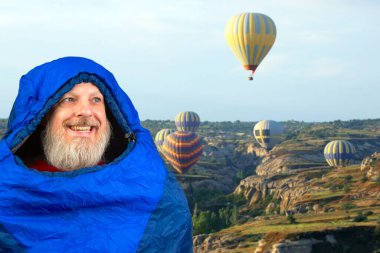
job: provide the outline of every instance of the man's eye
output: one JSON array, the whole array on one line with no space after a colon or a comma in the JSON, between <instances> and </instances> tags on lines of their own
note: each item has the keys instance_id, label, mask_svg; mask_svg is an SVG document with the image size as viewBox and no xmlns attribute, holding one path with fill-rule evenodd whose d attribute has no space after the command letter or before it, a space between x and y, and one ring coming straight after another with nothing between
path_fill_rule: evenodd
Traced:
<instances>
[{"instance_id":1,"label":"man's eye","mask_svg":"<svg viewBox=\"0 0 380 253\"><path fill-rule=\"evenodd\" d=\"M70 97L65 97L67 98L63 98L61 101L61 102L66 103L74 102L74 98Z\"/></svg>"},{"instance_id":2,"label":"man's eye","mask_svg":"<svg viewBox=\"0 0 380 253\"><path fill-rule=\"evenodd\" d=\"M94 97L92 100L94 101L92 102L98 103L102 101L102 99L98 97Z\"/></svg>"}]
</instances>

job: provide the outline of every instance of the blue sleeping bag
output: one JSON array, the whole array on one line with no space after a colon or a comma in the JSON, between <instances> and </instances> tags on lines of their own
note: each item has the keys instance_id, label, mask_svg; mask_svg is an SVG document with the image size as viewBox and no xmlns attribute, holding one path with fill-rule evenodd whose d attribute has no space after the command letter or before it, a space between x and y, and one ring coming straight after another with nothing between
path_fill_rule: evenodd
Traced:
<instances>
[{"instance_id":1,"label":"blue sleeping bag","mask_svg":"<svg viewBox=\"0 0 380 253\"><path fill-rule=\"evenodd\" d=\"M7 131L0 143L0 252L176 252L183 253L192 252L192 229L191 218L185 196L171 172L167 170L154 145L149 132L141 126L138 114L129 98L119 86L112 74L100 65L88 59L77 57L65 57L42 65L35 68L21 78L19 92L9 118ZM39 136L44 118L55 103L77 83L90 82L96 85L105 97L107 112L113 127L114 135L107 151L109 158L106 164L69 172L42 172L26 167L23 157L32 155L40 149Z\"/></svg>"}]
</instances>

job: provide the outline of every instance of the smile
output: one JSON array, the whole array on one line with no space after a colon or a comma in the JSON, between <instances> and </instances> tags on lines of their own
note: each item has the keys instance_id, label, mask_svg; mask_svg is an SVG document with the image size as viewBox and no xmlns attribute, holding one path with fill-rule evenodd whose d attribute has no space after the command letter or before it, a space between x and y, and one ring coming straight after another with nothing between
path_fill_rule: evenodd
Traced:
<instances>
[{"instance_id":1,"label":"smile","mask_svg":"<svg viewBox=\"0 0 380 253\"><path fill-rule=\"evenodd\" d=\"M70 129L77 132L91 132L91 131L93 127L89 126L70 126Z\"/></svg>"}]
</instances>

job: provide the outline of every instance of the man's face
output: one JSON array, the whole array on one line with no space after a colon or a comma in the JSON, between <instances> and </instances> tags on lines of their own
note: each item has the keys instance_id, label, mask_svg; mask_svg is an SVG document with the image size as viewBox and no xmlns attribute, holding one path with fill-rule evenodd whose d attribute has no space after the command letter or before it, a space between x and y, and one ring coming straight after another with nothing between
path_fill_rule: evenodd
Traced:
<instances>
[{"instance_id":1,"label":"man's face","mask_svg":"<svg viewBox=\"0 0 380 253\"><path fill-rule=\"evenodd\" d=\"M47 125L42 137L45 155L48 162L59 169L65 171L73 170L85 167L90 167L96 165L100 161L109 142L111 133L110 124L107 119L105 108L104 97L95 85L88 83L81 83L74 86L72 90L65 94L53 108L51 113L48 117Z\"/></svg>"},{"instance_id":2,"label":"man's face","mask_svg":"<svg viewBox=\"0 0 380 253\"><path fill-rule=\"evenodd\" d=\"M92 144L96 145L100 139L100 136L104 134L108 123L105 110L104 97L97 87L91 83L81 83L74 86L72 90L66 93L56 105L49 119L52 132L57 133L63 131L66 142L69 143L84 139L88 139Z\"/></svg>"}]
</instances>

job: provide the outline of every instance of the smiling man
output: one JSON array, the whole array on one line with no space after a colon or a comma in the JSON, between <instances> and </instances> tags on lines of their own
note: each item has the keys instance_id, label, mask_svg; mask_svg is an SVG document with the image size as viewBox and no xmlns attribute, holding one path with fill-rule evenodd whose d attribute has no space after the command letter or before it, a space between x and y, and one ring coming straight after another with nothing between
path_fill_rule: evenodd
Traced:
<instances>
[{"instance_id":1,"label":"smiling man","mask_svg":"<svg viewBox=\"0 0 380 253\"><path fill-rule=\"evenodd\" d=\"M29 166L40 170L44 170L48 167L50 171L59 171L57 170L67 171L94 166L101 162L102 157L109 142L111 133L110 124L106 116L104 97L96 86L91 83L81 83L74 86L74 88L63 96L61 100L55 105L47 119L47 125L42 135L42 141L46 161L54 167L42 166L44 163L40 161L36 164L30 164Z\"/></svg>"},{"instance_id":2,"label":"smiling man","mask_svg":"<svg viewBox=\"0 0 380 253\"><path fill-rule=\"evenodd\" d=\"M182 252L192 252L192 229L190 213L183 193L172 174L166 169L155 147L148 131L141 126L136 110L126 94L119 86L111 73L98 64L88 59L77 57L66 57L38 66L21 78L19 92L9 118L7 131L0 143L0 243L0 252Z\"/></svg>"}]
</instances>

